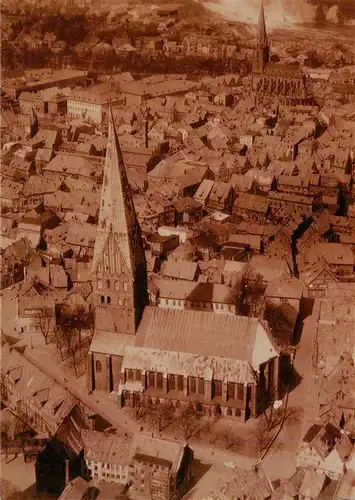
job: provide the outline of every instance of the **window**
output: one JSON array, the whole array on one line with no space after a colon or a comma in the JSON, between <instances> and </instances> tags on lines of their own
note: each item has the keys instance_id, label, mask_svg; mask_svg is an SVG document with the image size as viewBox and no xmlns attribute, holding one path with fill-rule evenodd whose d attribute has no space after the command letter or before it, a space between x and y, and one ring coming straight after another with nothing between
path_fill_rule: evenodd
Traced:
<instances>
[{"instance_id":1,"label":"window","mask_svg":"<svg viewBox=\"0 0 355 500\"><path fill-rule=\"evenodd\" d=\"M165 304L168 305L169 303L168 299L165 299Z\"/></svg>"},{"instance_id":2,"label":"window","mask_svg":"<svg viewBox=\"0 0 355 500\"><path fill-rule=\"evenodd\" d=\"M155 379L154 374L153 372L149 372L148 375L148 386L150 387L154 387L155 385Z\"/></svg>"},{"instance_id":3,"label":"window","mask_svg":"<svg viewBox=\"0 0 355 500\"><path fill-rule=\"evenodd\" d=\"M97 373L101 373L102 371L102 365L100 361L96 361L96 371Z\"/></svg>"},{"instance_id":4,"label":"window","mask_svg":"<svg viewBox=\"0 0 355 500\"><path fill-rule=\"evenodd\" d=\"M104 304L105 302L105 298L102 294L101 299L101 304Z\"/></svg>"},{"instance_id":5,"label":"window","mask_svg":"<svg viewBox=\"0 0 355 500\"><path fill-rule=\"evenodd\" d=\"M234 399L235 397L235 384L230 382L228 382L227 385L227 395L228 399Z\"/></svg>"},{"instance_id":6,"label":"window","mask_svg":"<svg viewBox=\"0 0 355 500\"><path fill-rule=\"evenodd\" d=\"M110 280L107 280L106 285L107 283L107 287L109 290L110 286Z\"/></svg>"},{"instance_id":7,"label":"window","mask_svg":"<svg viewBox=\"0 0 355 500\"><path fill-rule=\"evenodd\" d=\"M227 409L227 414L228 416L232 416L232 409L230 408Z\"/></svg>"},{"instance_id":8,"label":"window","mask_svg":"<svg viewBox=\"0 0 355 500\"><path fill-rule=\"evenodd\" d=\"M161 373L158 373L157 376L157 388L161 389L163 386L163 377Z\"/></svg>"},{"instance_id":9,"label":"window","mask_svg":"<svg viewBox=\"0 0 355 500\"><path fill-rule=\"evenodd\" d=\"M135 380L137 381L141 381L141 370L135 370L134 376L135 374Z\"/></svg>"},{"instance_id":10,"label":"window","mask_svg":"<svg viewBox=\"0 0 355 500\"><path fill-rule=\"evenodd\" d=\"M214 397L218 397L222 396L222 382L220 381L213 381L212 383L214 388L213 393Z\"/></svg>"},{"instance_id":11,"label":"window","mask_svg":"<svg viewBox=\"0 0 355 500\"><path fill-rule=\"evenodd\" d=\"M119 285L119 281L116 281L115 285L116 291L119 291L120 287Z\"/></svg>"},{"instance_id":12,"label":"window","mask_svg":"<svg viewBox=\"0 0 355 500\"><path fill-rule=\"evenodd\" d=\"M179 391L183 391L184 387L182 386L184 385L183 380L183 376L181 375L180 374L177 378L177 388Z\"/></svg>"},{"instance_id":13,"label":"window","mask_svg":"<svg viewBox=\"0 0 355 500\"><path fill-rule=\"evenodd\" d=\"M127 299L125 297L124 302L124 307L127 307L128 303Z\"/></svg>"},{"instance_id":14,"label":"window","mask_svg":"<svg viewBox=\"0 0 355 500\"><path fill-rule=\"evenodd\" d=\"M240 417L241 415L241 410L240 409L236 409L235 411L235 415L236 417Z\"/></svg>"},{"instance_id":15,"label":"window","mask_svg":"<svg viewBox=\"0 0 355 500\"><path fill-rule=\"evenodd\" d=\"M175 390L176 387L175 382L175 375L168 375L168 390Z\"/></svg>"},{"instance_id":16,"label":"window","mask_svg":"<svg viewBox=\"0 0 355 500\"><path fill-rule=\"evenodd\" d=\"M198 381L198 393L202 395L204 394L204 380L203 378L199 378Z\"/></svg>"},{"instance_id":17,"label":"window","mask_svg":"<svg viewBox=\"0 0 355 500\"><path fill-rule=\"evenodd\" d=\"M107 304L109 305L111 303L111 299L109 295L107 298Z\"/></svg>"},{"instance_id":18,"label":"window","mask_svg":"<svg viewBox=\"0 0 355 500\"><path fill-rule=\"evenodd\" d=\"M126 372L127 380L132 381L133 381L133 371L131 369L127 369Z\"/></svg>"},{"instance_id":19,"label":"window","mask_svg":"<svg viewBox=\"0 0 355 500\"><path fill-rule=\"evenodd\" d=\"M173 306L177 305L176 304L176 300L173 300Z\"/></svg>"},{"instance_id":20,"label":"window","mask_svg":"<svg viewBox=\"0 0 355 500\"><path fill-rule=\"evenodd\" d=\"M123 287L124 291L127 291L128 287L127 282L123 282Z\"/></svg>"},{"instance_id":21,"label":"window","mask_svg":"<svg viewBox=\"0 0 355 500\"><path fill-rule=\"evenodd\" d=\"M195 392L196 394L196 379L193 377L189 377L189 392L194 394Z\"/></svg>"},{"instance_id":22,"label":"window","mask_svg":"<svg viewBox=\"0 0 355 500\"><path fill-rule=\"evenodd\" d=\"M243 384L238 384L238 390L237 388L238 394L238 398L239 400L243 400L244 396L244 388Z\"/></svg>"}]
</instances>

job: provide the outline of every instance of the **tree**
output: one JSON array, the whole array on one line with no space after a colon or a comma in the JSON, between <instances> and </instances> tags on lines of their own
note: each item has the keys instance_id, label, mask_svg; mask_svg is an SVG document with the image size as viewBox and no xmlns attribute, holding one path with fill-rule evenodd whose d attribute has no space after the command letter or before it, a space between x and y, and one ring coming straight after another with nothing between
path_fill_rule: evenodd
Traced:
<instances>
[{"instance_id":1,"label":"tree","mask_svg":"<svg viewBox=\"0 0 355 500\"><path fill-rule=\"evenodd\" d=\"M248 270L245 274L243 280L242 292L243 300L243 305L244 311L248 313L250 316L259 317L263 309L265 286L262 275L252 270Z\"/></svg>"},{"instance_id":2,"label":"tree","mask_svg":"<svg viewBox=\"0 0 355 500\"><path fill-rule=\"evenodd\" d=\"M152 406L151 411L151 416L154 424L158 426L158 431L161 432L164 428L170 424L173 418L174 412L174 407L166 401L162 404L160 403Z\"/></svg>"},{"instance_id":3,"label":"tree","mask_svg":"<svg viewBox=\"0 0 355 500\"><path fill-rule=\"evenodd\" d=\"M266 419L261 416L257 422L257 425L255 429L252 433L257 445L259 453L261 453L266 449L270 442L272 437L271 434L271 430L268 423Z\"/></svg>"},{"instance_id":4,"label":"tree","mask_svg":"<svg viewBox=\"0 0 355 500\"><path fill-rule=\"evenodd\" d=\"M48 307L44 306L36 313L35 320L35 326L42 334L44 338L46 346L49 342L49 335L51 328L53 324L53 311Z\"/></svg>"},{"instance_id":5,"label":"tree","mask_svg":"<svg viewBox=\"0 0 355 500\"><path fill-rule=\"evenodd\" d=\"M56 338L57 346L61 353L62 361L63 359L63 349L66 349L69 356L71 356L75 372L76 377L78 377L78 366L81 360L82 348L84 341L87 347L90 345L94 331L94 314L92 310L88 310L82 305L78 305L74 309L65 307L61 310L61 314L57 321L58 329L56 333ZM82 333L84 330L90 333L83 340Z\"/></svg>"},{"instance_id":6,"label":"tree","mask_svg":"<svg viewBox=\"0 0 355 500\"><path fill-rule=\"evenodd\" d=\"M230 449L238 447L241 441L232 430L232 426L229 427L224 429L221 432L218 437L224 442L225 449Z\"/></svg>"},{"instance_id":7,"label":"tree","mask_svg":"<svg viewBox=\"0 0 355 500\"><path fill-rule=\"evenodd\" d=\"M200 429L200 418L201 416L199 412L190 407L186 407L188 408L183 409L180 414L178 419L177 424L179 428L183 433L186 440L190 439L192 437L198 433Z\"/></svg>"},{"instance_id":8,"label":"tree","mask_svg":"<svg viewBox=\"0 0 355 500\"><path fill-rule=\"evenodd\" d=\"M8 450L10 445L11 439L10 430L11 432L11 423L8 421L2 421L1 424L1 447L5 452L5 460L7 460Z\"/></svg>"},{"instance_id":9,"label":"tree","mask_svg":"<svg viewBox=\"0 0 355 500\"><path fill-rule=\"evenodd\" d=\"M133 397L133 401L132 412L135 419L138 420L144 416L149 411L149 407L145 403L142 395L138 394L139 393L134 393Z\"/></svg>"}]
</instances>

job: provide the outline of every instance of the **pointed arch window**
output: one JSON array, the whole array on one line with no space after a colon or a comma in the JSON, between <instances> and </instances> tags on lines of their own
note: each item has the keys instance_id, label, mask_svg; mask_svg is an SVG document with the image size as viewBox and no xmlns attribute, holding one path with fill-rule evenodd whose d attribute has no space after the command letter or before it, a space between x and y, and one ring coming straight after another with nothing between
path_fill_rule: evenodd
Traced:
<instances>
[{"instance_id":1,"label":"pointed arch window","mask_svg":"<svg viewBox=\"0 0 355 500\"><path fill-rule=\"evenodd\" d=\"M127 291L128 287L128 285L126 281L124 281L123 284L123 288L125 292Z\"/></svg>"},{"instance_id":2,"label":"pointed arch window","mask_svg":"<svg viewBox=\"0 0 355 500\"><path fill-rule=\"evenodd\" d=\"M110 289L110 284L111 286L110 280L107 280L106 285L107 285L107 289Z\"/></svg>"},{"instance_id":3,"label":"pointed arch window","mask_svg":"<svg viewBox=\"0 0 355 500\"><path fill-rule=\"evenodd\" d=\"M124 302L124 307L127 307L128 303L127 299L125 297Z\"/></svg>"},{"instance_id":4,"label":"pointed arch window","mask_svg":"<svg viewBox=\"0 0 355 500\"><path fill-rule=\"evenodd\" d=\"M101 373L102 371L102 365L100 361L96 361L95 368L97 373Z\"/></svg>"},{"instance_id":5,"label":"pointed arch window","mask_svg":"<svg viewBox=\"0 0 355 500\"><path fill-rule=\"evenodd\" d=\"M111 303L111 299L109 295L107 298L107 304L109 305Z\"/></svg>"},{"instance_id":6,"label":"pointed arch window","mask_svg":"<svg viewBox=\"0 0 355 500\"><path fill-rule=\"evenodd\" d=\"M104 304L105 302L105 298L102 294L101 296L101 304Z\"/></svg>"}]
</instances>

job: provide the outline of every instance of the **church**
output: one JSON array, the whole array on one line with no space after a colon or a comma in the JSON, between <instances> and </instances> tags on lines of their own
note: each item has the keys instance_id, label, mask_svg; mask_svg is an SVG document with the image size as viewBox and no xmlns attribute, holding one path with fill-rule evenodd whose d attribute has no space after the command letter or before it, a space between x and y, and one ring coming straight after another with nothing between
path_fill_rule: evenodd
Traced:
<instances>
[{"instance_id":1,"label":"church","mask_svg":"<svg viewBox=\"0 0 355 500\"><path fill-rule=\"evenodd\" d=\"M266 98L278 98L280 104L284 106L309 105L313 104L313 98L307 86L307 80L301 69L299 64L291 64L275 63L270 61L270 48L266 30L264 8L262 2L260 11L255 51L253 59L252 72L252 90L255 96L256 102L261 102Z\"/></svg>"},{"instance_id":2,"label":"church","mask_svg":"<svg viewBox=\"0 0 355 500\"><path fill-rule=\"evenodd\" d=\"M168 309L149 306L147 298L147 279L144 249L123 159L112 116L110 111L108 142L103 181L100 211L92 268L92 277L95 302L95 332L88 355L87 364L87 389L104 391L117 401L118 407L148 404L162 404L167 402L177 408L189 405L212 415L216 414L244 421L259 414L266 405L278 398L280 352L266 323L254 318L203 311Z\"/></svg>"}]
</instances>

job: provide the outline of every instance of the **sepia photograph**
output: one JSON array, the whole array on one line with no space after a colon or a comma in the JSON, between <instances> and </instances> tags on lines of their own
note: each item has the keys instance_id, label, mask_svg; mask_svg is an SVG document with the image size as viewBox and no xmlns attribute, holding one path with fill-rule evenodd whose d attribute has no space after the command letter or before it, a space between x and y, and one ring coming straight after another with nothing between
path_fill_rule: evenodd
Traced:
<instances>
[{"instance_id":1,"label":"sepia photograph","mask_svg":"<svg viewBox=\"0 0 355 500\"><path fill-rule=\"evenodd\" d=\"M0 499L10 500L355 500L355 0L3 0L0 7L1 44L0 131L0 432Z\"/></svg>"}]
</instances>

